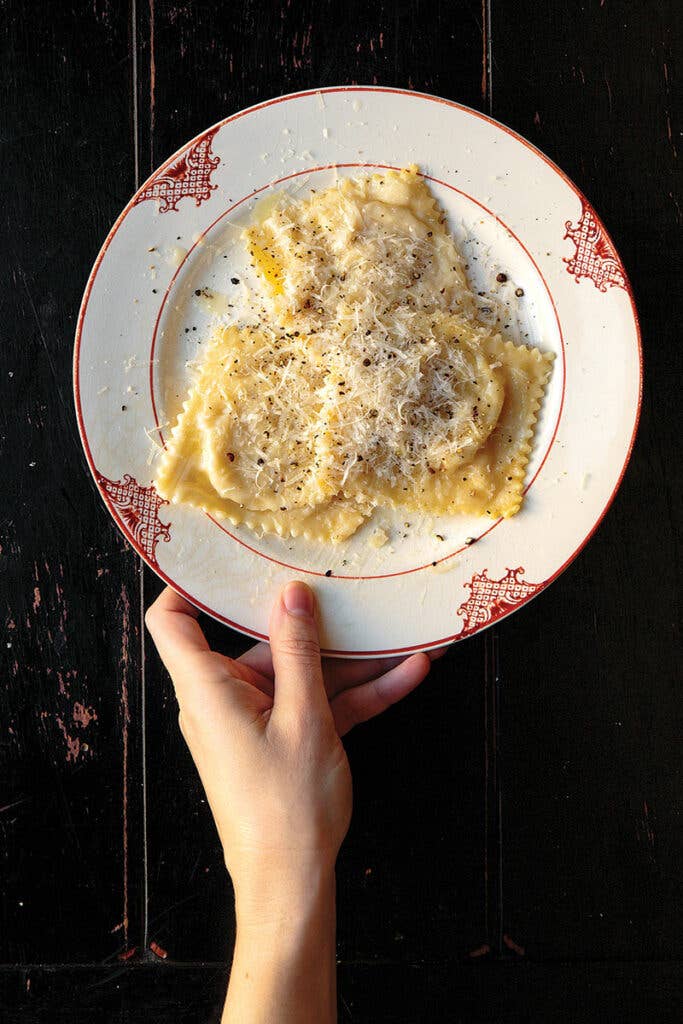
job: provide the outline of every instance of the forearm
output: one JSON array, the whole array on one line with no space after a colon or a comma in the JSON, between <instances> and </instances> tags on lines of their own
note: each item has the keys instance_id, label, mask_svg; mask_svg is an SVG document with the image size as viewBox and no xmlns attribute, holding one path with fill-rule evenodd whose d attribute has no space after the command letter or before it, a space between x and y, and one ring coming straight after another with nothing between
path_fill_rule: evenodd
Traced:
<instances>
[{"instance_id":1,"label":"forearm","mask_svg":"<svg viewBox=\"0 0 683 1024\"><path fill-rule=\"evenodd\" d=\"M261 885L247 884L236 889L237 937L223 1019L223 1024L319 1024L333 1024L336 1020L335 883L334 871L313 869L296 878L270 879Z\"/></svg>"}]
</instances>

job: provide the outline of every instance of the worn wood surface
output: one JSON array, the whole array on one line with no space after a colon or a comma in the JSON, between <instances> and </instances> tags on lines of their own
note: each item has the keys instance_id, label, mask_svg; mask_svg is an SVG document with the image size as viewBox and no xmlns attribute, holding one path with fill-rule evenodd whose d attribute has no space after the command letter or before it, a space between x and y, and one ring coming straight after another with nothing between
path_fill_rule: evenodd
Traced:
<instances>
[{"instance_id":1,"label":"worn wood surface","mask_svg":"<svg viewBox=\"0 0 683 1024\"><path fill-rule=\"evenodd\" d=\"M178 729L170 685L140 628L141 612L160 588L111 525L86 471L71 403L71 348L80 296L101 240L137 184L186 139L236 109L279 93L333 83L376 83L435 92L490 113L527 136L567 171L603 215L633 280L642 323L646 371L642 423L632 462L614 506L583 555L544 595L497 627L452 649L417 694L347 740L355 783L355 815L339 864L340 1019L344 1021L647 1021L657 1024L681 1019L679 758L676 510L681 507L678 432L680 226L675 48L681 27L677 4L595 0L574 4L465 0L383 3L288 0L228 5L152 0L36 4L4 0L0 113L3 162L0 450L4 473L0 518L0 1003L6 1021L217 1021L233 940L231 897L210 815ZM244 638L207 622L211 640L232 654L245 648Z\"/></svg>"}]
</instances>

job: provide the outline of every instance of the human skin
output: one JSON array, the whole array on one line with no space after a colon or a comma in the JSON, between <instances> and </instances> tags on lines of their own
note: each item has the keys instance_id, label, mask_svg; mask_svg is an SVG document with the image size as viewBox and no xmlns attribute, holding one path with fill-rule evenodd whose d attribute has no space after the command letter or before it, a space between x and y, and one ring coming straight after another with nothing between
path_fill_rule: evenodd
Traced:
<instances>
[{"instance_id":1,"label":"human skin","mask_svg":"<svg viewBox=\"0 0 683 1024\"><path fill-rule=\"evenodd\" d=\"M315 595L305 584L289 583L276 600L270 617L269 644L258 644L236 661L210 650L197 619L198 611L168 587L147 611L146 623L173 681L179 706L179 724L204 785L234 887L237 930L233 962L222 1024L327 1024L336 1020L335 921L335 861L350 821L352 806L351 774L341 737L356 724L372 718L414 689L429 672L430 659L423 653L401 660L349 662L321 661Z\"/></svg>"}]
</instances>

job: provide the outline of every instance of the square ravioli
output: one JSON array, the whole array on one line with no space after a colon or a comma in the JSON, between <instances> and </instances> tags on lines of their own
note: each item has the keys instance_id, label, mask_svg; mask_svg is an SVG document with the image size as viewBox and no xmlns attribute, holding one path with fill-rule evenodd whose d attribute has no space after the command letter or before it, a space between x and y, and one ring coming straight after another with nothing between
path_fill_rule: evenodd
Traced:
<instances>
[{"instance_id":1,"label":"square ravioli","mask_svg":"<svg viewBox=\"0 0 683 1024\"><path fill-rule=\"evenodd\" d=\"M261 531L334 543L350 537L378 506L399 507L430 514L514 515L522 505L525 474L537 415L552 368L552 355L507 342L477 315L477 299L469 287L462 258L426 181L413 169L342 180L336 186L296 202L284 201L244 232L244 239L261 285L256 324L218 327L204 352L192 388L163 453L155 481L160 496L185 503Z\"/></svg>"}]
</instances>

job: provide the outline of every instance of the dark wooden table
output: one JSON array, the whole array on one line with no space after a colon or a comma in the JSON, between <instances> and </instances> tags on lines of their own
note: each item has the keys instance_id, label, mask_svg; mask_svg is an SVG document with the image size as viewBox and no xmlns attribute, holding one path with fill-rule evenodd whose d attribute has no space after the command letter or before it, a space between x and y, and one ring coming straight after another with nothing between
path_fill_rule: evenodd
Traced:
<instances>
[{"instance_id":1,"label":"dark wooden table","mask_svg":"<svg viewBox=\"0 0 683 1024\"><path fill-rule=\"evenodd\" d=\"M451 649L419 692L347 741L355 782L355 816L338 865L340 1019L345 1022L673 1022L681 1019L680 839L676 671L678 665L675 519L681 506L680 483L680 222L674 52L681 28L677 0L587 0L583 3L486 0L234 3L91 0L2 3L2 226L0 596L3 618L0 702L0 1019L10 1022L218 1022L233 940L231 896L210 814L177 728L172 689L141 627L142 613L161 586L119 536L96 493L81 452L71 398L71 351L77 311L89 268L111 223L139 183L181 143L230 112L280 93L324 84L375 83L433 92L490 113L535 142L570 175L603 215L631 276L643 326L646 374L641 428L631 464L613 507L585 552L545 594L500 625ZM245 649L244 638L207 622L212 640L233 654Z\"/></svg>"}]
</instances>

